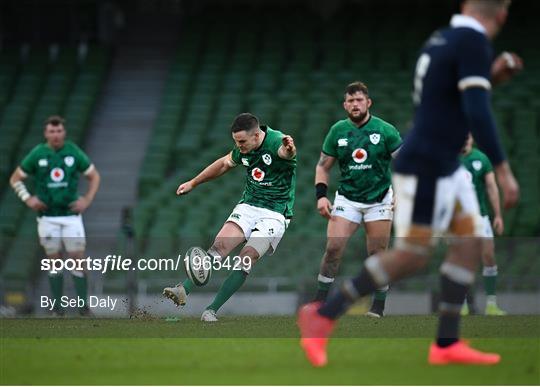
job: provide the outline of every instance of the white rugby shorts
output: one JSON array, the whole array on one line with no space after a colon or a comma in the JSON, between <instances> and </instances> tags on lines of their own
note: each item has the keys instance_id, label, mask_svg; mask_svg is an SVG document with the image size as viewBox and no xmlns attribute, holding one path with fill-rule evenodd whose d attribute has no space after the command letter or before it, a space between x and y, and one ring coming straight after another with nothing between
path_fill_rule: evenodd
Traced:
<instances>
[{"instance_id":1,"label":"white rugby shorts","mask_svg":"<svg viewBox=\"0 0 540 387\"><path fill-rule=\"evenodd\" d=\"M40 239L40 243L43 247L47 255L55 254L60 252L63 244L67 252L80 252L85 250L86 244L85 232L81 214L77 215L63 216L43 216L37 218L38 228L38 234Z\"/></svg>"},{"instance_id":2,"label":"white rugby shorts","mask_svg":"<svg viewBox=\"0 0 540 387\"><path fill-rule=\"evenodd\" d=\"M351 222L358 224L382 220L392 220L393 216L393 206L392 202L393 198L393 191L391 186L381 202L368 204L352 201L337 192L335 198L331 214L334 216L338 216L348 220Z\"/></svg>"},{"instance_id":3,"label":"white rugby shorts","mask_svg":"<svg viewBox=\"0 0 540 387\"><path fill-rule=\"evenodd\" d=\"M242 230L248 245L254 247L261 257L267 252L269 246L270 248L269 255L273 255L290 221L281 214L271 210L250 205L245 203L241 203L236 206L226 221L237 224Z\"/></svg>"}]
</instances>

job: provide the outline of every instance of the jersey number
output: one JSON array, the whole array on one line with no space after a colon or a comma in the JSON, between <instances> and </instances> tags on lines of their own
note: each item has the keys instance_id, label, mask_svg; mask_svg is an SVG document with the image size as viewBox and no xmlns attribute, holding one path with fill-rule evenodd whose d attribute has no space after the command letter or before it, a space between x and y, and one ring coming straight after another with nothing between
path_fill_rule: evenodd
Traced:
<instances>
[{"instance_id":1,"label":"jersey number","mask_svg":"<svg viewBox=\"0 0 540 387\"><path fill-rule=\"evenodd\" d=\"M430 64L431 58L428 54L424 53L418 59L415 71L414 86L413 100L415 105L419 105L421 101L423 85L424 78L428 70Z\"/></svg>"}]
</instances>

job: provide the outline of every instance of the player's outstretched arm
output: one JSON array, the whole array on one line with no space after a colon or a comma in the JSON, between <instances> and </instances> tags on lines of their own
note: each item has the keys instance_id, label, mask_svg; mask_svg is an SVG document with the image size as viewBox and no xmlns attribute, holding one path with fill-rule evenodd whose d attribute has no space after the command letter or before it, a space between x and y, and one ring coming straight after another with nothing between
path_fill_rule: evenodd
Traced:
<instances>
[{"instance_id":1,"label":"player's outstretched arm","mask_svg":"<svg viewBox=\"0 0 540 387\"><path fill-rule=\"evenodd\" d=\"M214 179L222 175L237 165L234 162L231 157L231 153L230 153L218 159L208 166L200 173L194 178L190 180L179 185L176 192L177 195L183 195L188 193L192 190L198 185Z\"/></svg>"},{"instance_id":2,"label":"player's outstretched arm","mask_svg":"<svg viewBox=\"0 0 540 387\"><path fill-rule=\"evenodd\" d=\"M34 196L29 193L23 181L27 176L25 172L19 167L17 167L10 177L10 184L19 198L30 208L35 211L41 211L46 209L48 207L36 196Z\"/></svg>"},{"instance_id":3,"label":"player's outstretched arm","mask_svg":"<svg viewBox=\"0 0 540 387\"><path fill-rule=\"evenodd\" d=\"M331 211L332 207L330 202L327 197L327 193L330 171L335 162L336 158L333 157L321 152L321 155L316 167L315 176L315 183L317 203L317 208L321 216L322 216L330 220L331 216Z\"/></svg>"},{"instance_id":4,"label":"player's outstretched arm","mask_svg":"<svg viewBox=\"0 0 540 387\"><path fill-rule=\"evenodd\" d=\"M278 150L278 156L283 159L289 160L295 157L296 155L296 149L293 138L289 135L285 135L282 139L282 144Z\"/></svg>"},{"instance_id":5,"label":"player's outstretched arm","mask_svg":"<svg viewBox=\"0 0 540 387\"><path fill-rule=\"evenodd\" d=\"M73 212L78 213L82 213L90 206L93 201L96 194L99 188L100 182L100 175L96 168L92 164L84 174L88 182L88 189L85 195L80 197L75 201L70 204L70 208Z\"/></svg>"}]
</instances>

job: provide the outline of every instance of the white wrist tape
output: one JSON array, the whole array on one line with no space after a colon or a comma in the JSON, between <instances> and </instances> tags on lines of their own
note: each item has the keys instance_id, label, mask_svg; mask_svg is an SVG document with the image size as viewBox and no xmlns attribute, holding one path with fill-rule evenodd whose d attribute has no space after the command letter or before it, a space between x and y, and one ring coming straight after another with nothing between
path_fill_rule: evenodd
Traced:
<instances>
[{"instance_id":1,"label":"white wrist tape","mask_svg":"<svg viewBox=\"0 0 540 387\"><path fill-rule=\"evenodd\" d=\"M27 189L25 185L22 181L17 181L12 186L15 192L22 201L24 202L31 197L31 196Z\"/></svg>"}]
</instances>

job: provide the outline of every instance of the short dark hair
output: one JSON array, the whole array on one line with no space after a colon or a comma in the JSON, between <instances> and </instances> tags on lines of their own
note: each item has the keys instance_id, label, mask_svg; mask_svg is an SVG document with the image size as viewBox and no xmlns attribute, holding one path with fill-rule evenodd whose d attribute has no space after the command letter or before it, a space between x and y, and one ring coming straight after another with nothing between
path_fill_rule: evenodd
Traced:
<instances>
[{"instance_id":1,"label":"short dark hair","mask_svg":"<svg viewBox=\"0 0 540 387\"><path fill-rule=\"evenodd\" d=\"M65 123L65 119L62 117L58 115L52 115L54 116L50 116L45 120L44 125L45 129L48 125L57 126L64 125Z\"/></svg>"},{"instance_id":2,"label":"short dark hair","mask_svg":"<svg viewBox=\"0 0 540 387\"><path fill-rule=\"evenodd\" d=\"M242 113L236 116L231 126L231 132L234 133L242 131L249 131L259 127L259 122L258 118L254 115L250 113Z\"/></svg>"},{"instance_id":3,"label":"short dark hair","mask_svg":"<svg viewBox=\"0 0 540 387\"><path fill-rule=\"evenodd\" d=\"M367 96L369 96L369 93L367 85L362 82L358 81L349 84L345 89L345 97L346 99L346 95L352 95L358 92L362 93Z\"/></svg>"}]
</instances>

